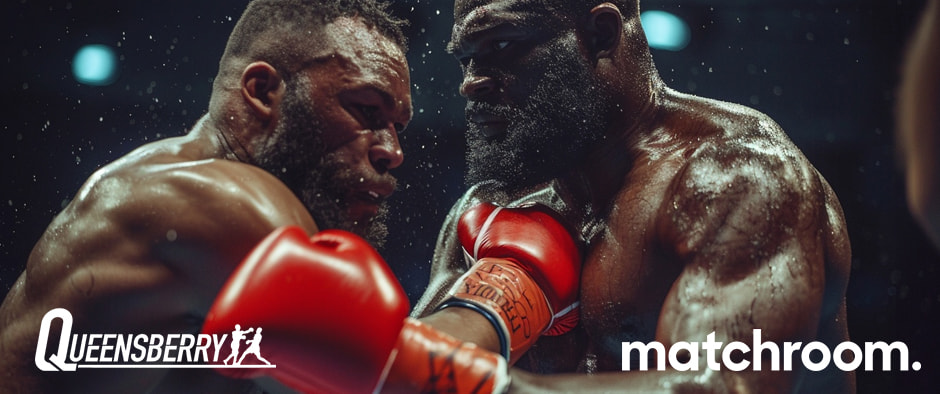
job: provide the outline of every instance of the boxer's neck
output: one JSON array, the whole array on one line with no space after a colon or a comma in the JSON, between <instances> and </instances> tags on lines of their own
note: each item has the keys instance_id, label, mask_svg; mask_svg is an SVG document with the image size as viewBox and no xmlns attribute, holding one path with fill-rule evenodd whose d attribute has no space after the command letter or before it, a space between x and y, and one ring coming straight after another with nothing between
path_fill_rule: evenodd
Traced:
<instances>
[{"instance_id":1,"label":"boxer's neck","mask_svg":"<svg viewBox=\"0 0 940 394\"><path fill-rule=\"evenodd\" d=\"M252 156L246 147L234 133L224 127L218 127L216 122L207 114L198 121L190 133L191 137L199 141L204 141L203 144L208 150L206 154L213 157L245 163L253 164Z\"/></svg>"},{"instance_id":2,"label":"boxer's neck","mask_svg":"<svg viewBox=\"0 0 940 394\"><path fill-rule=\"evenodd\" d=\"M656 122L661 106L661 86L653 82L654 87L641 105L641 109L625 123L612 122L604 137L586 157L584 161L569 175L560 179L571 191L578 198L590 203L595 213L600 214L607 211L612 202L623 186L626 176L634 166L636 159L639 155L636 149L639 140L645 137L648 133L655 132Z\"/></svg>"}]
</instances>

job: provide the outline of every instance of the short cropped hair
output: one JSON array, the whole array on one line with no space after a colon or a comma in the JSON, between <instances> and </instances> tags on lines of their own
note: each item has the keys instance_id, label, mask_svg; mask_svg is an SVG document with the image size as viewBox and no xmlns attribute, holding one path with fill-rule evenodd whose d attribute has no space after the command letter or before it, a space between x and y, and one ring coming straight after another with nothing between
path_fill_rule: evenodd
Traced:
<instances>
[{"instance_id":1,"label":"short cropped hair","mask_svg":"<svg viewBox=\"0 0 940 394\"><path fill-rule=\"evenodd\" d=\"M392 16L388 9L389 3L378 0L252 0L239 19L230 35L220 62L220 69L215 81L216 88L240 74L242 65L255 61L266 61L287 78L311 61L312 53L311 43L319 42L318 36L322 27L341 17L358 17L368 26L375 29L400 47L404 53L407 49L407 41L402 29L408 22Z\"/></svg>"},{"instance_id":2,"label":"short cropped hair","mask_svg":"<svg viewBox=\"0 0 940 394\"><path fill-rule=\"evenodd\" d=\"M528 4L541 4L548 10L553 11L558 15L566 16L569 21L576 21L586 17L590 14L590 10L596 6L606 2L612 3L618 7L625 19L630 19L638 15L639 7L639 0L519 0ZM492 1L493 0L468 0L455 10L457 14L469 12L469 8L477 7Z\"/></svg>"},{"instance_id":3,"label":"short cropped hair","mask_svg":"<svg viewBox=\"0 0 940 394\"><path fill-rule=\"evenodd\" d=\"M637 15L639 4L639 0L550 0L541 0L548 6L571 17L579 18L588 15L591 9L600 4L608 2L617 6L620 10L623 16L628 19Z\"/></svg>"}]
</instances>

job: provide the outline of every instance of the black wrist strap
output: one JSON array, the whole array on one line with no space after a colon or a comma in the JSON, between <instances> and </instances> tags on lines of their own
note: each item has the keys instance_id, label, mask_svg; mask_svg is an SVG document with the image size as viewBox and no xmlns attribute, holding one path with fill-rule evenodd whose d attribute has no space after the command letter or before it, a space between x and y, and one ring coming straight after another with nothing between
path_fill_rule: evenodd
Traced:
<instances>
[{"instance_id":1,"label":"black wrist strap","mask_svg":"<svg viewBox=\"0 0 940 394\"><path fill-rule=\"evenodd\" d=\"M504 330L499 317L489 310L469 301L457 298L451 298L440 305L436 310L439 311L449 307L461 307L473 310L485 317L495 329L499 340L500 353L509 363L510 359L510 352L509 341L507 334Z\"/></svg>"}]
</instances>

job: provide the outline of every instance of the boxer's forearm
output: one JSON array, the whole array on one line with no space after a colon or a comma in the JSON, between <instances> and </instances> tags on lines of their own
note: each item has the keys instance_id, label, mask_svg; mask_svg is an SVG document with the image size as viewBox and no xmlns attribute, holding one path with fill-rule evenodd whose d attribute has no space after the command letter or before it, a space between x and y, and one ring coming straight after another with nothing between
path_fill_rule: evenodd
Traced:
<instances>
[{"instance_id":1,"label":"boxer's forearm","mask_svg":"<svg viewBox=\"0 0 940 394\"><path fill-rule=\"evenodd\" d=\"M488 319L481 314L472 310L463 308L447 308L420 319L423 323L427 324L464 342L471 342L482 348L495 353L500 353L500 346L498 336L492 324Z\"/></svg>"}]
</instances>

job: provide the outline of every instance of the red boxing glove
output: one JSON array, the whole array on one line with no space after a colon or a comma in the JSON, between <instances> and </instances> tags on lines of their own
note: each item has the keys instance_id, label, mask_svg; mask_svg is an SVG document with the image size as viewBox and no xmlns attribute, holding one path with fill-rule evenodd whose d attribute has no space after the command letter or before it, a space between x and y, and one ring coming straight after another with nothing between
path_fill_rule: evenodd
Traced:
<instances>
[{"instance_id":1,"label":"red boxing glove","mask_svg":"<svg viewBox=\"0 0 940 394\"><path fill-rule=\"evenodd\" d=\"M381 392L394 393L442 393L465 394L504 393L508 390L509 382L508 368L505 359L498 355L487 351L471 343L462 342L414 319L407 318L401 333L392 365L387 378L381 388Z\"/></svg>"},{"instance_id":2,"label":"red boxing glove","mask_svg":"<svg viewBox=\"0 0 940 394\"><path fill-rule=\"evenodd\" d=\"M508 376L500 358L471 344L464 344L406 317L409 310L407 297L385 262L369 244L354 234L337 230L322 231L308 240L304 231L297 227L285 227L275 231L257 246L234 272L217 297L204 322L202 332L206 334L228 334L239 325L242 329L265 333L262 339L249 333L247 337L258 342L242 348L241 362L228 362L230 346L220 347L218 360L230 365L244 362L246 353L255 354L257 361L249 356L250 364L271 363L276 368L217 368L219 372L230 377L249 378L268 375L297 390L304 392L339 392L362 393L378 392L383 386L390 389L448 384L459 393L466 393L478 386L493 392L507 386ZM442 361L450 367L451 375L445 378L437 377ZM400 359L413 364L402 366ZM443 360L448 353L452 359Z\"/></svg>"},{"instance_id":3,"label":"red boxing glove","mask_svg":"<svg viewBox=\"0 0 940 394\"><path fill-rule=\"evenodd\" d=\"M490 318L499 332L503 356L513 362L535 342L540 335L560 335L571 330L579 321L579 295L581 260L579 248L554 212L542 205L530 205L518 208L504 208L483 202L465 212L458 223L458 236L471 269L451 289L452 299L445 302L441 307L460 306L478 310Z\"/></svg>"}]
</instances>

